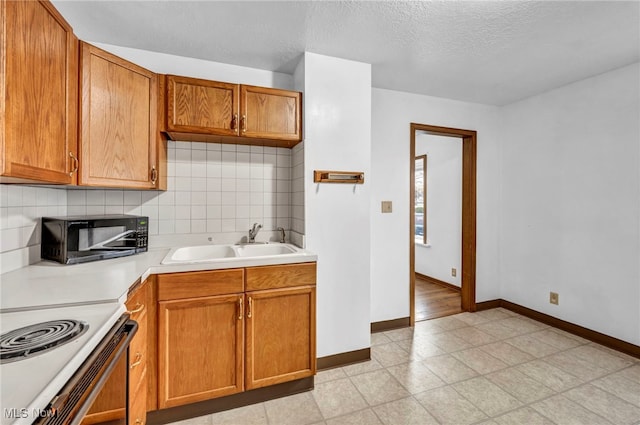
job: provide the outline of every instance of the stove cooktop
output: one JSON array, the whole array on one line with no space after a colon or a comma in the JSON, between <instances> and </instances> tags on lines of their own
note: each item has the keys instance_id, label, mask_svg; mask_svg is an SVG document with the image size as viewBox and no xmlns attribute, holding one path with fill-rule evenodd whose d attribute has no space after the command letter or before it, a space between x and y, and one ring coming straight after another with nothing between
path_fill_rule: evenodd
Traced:
<instances>
[{"instance_id":1,"label":"stove cooktop","mask_svg":"<svg viewBox=\"0 0 640 425\"><path fill-rule=\"evenodd\" d=\"M86 322L70 319L63 319L38 323L13 330L0 335L0 364L23 360L36 355L41 354L74 340L88 330L89 326Z\"/></svg>"},{"instance_id":2,"label":"stove cooktop","mask_svg":"<svg viewBox=\"0 0 640 425\"><path fill-rule=\"evenodd\" d=\"M0 404L2 408L0 424L31 424L80 366L102 339L125 310L124 306L116 302L107 303L54 307L35 310L16 311L0 314L0 333L2 337L2 351L4 356L5 341L9 346L29 346L47 340L44 345L44 349L36 348L25 356L0 361ZM51 340L59 339L61 343L50 348Z\"/></svg>"}]
</instances>

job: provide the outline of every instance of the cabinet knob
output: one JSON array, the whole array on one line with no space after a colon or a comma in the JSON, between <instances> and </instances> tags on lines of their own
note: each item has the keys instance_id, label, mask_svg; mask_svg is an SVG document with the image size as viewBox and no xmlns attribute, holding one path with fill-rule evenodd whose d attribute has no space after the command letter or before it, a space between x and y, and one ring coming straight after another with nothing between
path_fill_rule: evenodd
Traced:
<instances>
[{"instance_id":1,"label":"cabinet knob","mask_svg":"<svg viewBox=\"0 0 640 425\"><path fill-rule=\"evenodd\" d=\"M247 120L246 115L243 115L241 120L242 132L245 133L247 128L246 129Z\"/></svg>"},{"instance_id":2,"label":"cabinet knob","mask_svg":"<svg viewBox=\"0 0 640 425\"><path fill-rule=\"evenodd\" d=\"M155 166L153 166L151 170L151 183L155 185L157 181L158 174L157 170Z\"/></svg>"},{"instance_id":3,"label":"cabinet knob","mask_svg":"<svg viewBox=\"0 0 640 425\"><path fill-rule=\"evenodd\" d=\"M243 300L241 296L238 300L238 312L239 310L238 316L238 320L242 320L243 316Z\"/></svg>"},{"instance_id":4,"label":"cabinet knob","mask_svg":"<svg viewBox=\"0 0 640 425\"><path fill-rule=\"evenodd\" d=\"M251 318L252 316L252 297L248 297L248 303L247 318Z\"/></svg>"},{"instance_id":5,"label":"cabinet knob","mask_svg":"<svg viewBox=\"0 0 640 425\"><path fill-rule=\"evenodd\" d=\"M69 176L73 176L73 174L77 172L79 168L79 161L77 157L72 153L74 152L69 152L69 155L72 160L73 160L74 164L74 168L69 172Z\"/></svg>"}]
</instances>

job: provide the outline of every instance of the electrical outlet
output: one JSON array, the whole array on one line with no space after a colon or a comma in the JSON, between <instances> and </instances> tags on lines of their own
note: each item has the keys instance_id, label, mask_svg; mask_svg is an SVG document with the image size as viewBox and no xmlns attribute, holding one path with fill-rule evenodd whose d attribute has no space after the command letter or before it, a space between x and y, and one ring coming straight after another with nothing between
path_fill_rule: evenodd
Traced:
<instances>
[{"instance_id":1,"label":"electrical outlet","mask_svg":"<svg viewBox=\"0 0 640 425\"><path fill-rule=\"evenodd\" d=\"M392 211L392 201L382 201L381 204L381 212L384 213L391 213Z\"/></svg>"},{"instance_id":2,"label":"electrical outlet","mask_svg":"<svg viewBox=\"0 0 640 425\"><path fill-rule=\"evenodd\" d=\"M451 268L451 275L452 277L456 277L457 275L457 269L455 268Z\"/></svg>"},{"instance_id":3,"label":"electrical outlet","mask_svg":"<svg viewBox=\"0 0 640 425\"><path fill-rule=\"evenodd\" d=\"M550 292L549 301L552 304L558 305L559 303L559 294L554 292Z\"/></svg>"}]
</instances>

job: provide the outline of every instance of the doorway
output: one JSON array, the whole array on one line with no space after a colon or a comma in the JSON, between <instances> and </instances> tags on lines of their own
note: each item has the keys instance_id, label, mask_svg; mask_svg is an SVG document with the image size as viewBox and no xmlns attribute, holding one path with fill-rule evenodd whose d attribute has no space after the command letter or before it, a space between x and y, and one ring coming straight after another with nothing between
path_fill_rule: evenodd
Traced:
<instances>
[{"instance_id":1,"label":"doorway","mask_svg":"<svg viewBox=\"0 0 640 425\"><path fill-rule=\"evenodd\" d=\"M416 277L415 273L416 197L416 136L422 132L431 135L457 138L462 141L462 183L461 234L460 307L462 311L476 311L475 292L476 225L476 132L472 130L467 130L421 124L411 123L410 128L410 264L410 321L413 326L416 319ZM423 226L426 232L426 221Z\"/></svg>"}]
</instances>

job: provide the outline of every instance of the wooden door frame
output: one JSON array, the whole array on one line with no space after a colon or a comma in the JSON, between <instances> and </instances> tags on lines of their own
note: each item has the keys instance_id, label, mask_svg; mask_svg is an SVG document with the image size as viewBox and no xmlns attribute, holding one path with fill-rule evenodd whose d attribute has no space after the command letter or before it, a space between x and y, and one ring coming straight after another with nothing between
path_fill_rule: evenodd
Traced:
<instances>
[{"instance_id":1,"label":"wooden door frame","mask_svg":"<svg viewBox=\"0 0 640 425\"><path fill-rule=\"evenodd\" d=\"M415 171L416 133L420 131L431 135L453 137L462 139L462 235L461 294L461 307L463 311L476 312L476 170L477 132L473 130L466 130L414 123L410 123L410 132L410 243L410 325L414 326L415 320L415 218L414 212L415 206Z\"/></svg>"}]
</instances>

